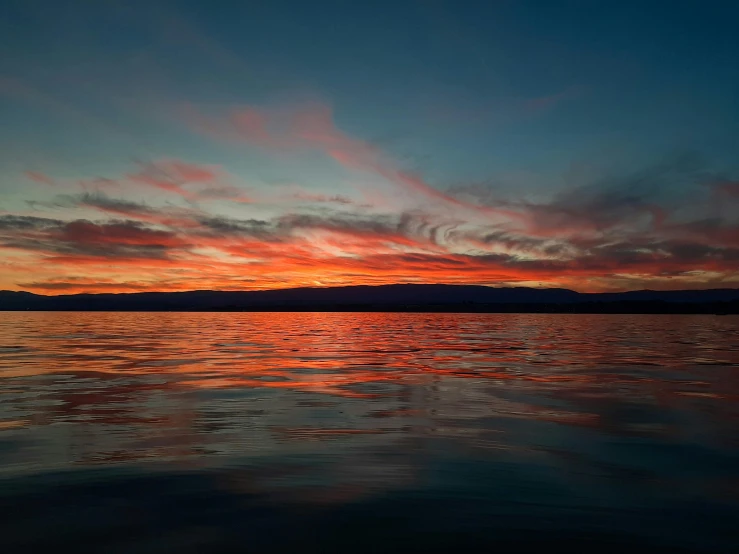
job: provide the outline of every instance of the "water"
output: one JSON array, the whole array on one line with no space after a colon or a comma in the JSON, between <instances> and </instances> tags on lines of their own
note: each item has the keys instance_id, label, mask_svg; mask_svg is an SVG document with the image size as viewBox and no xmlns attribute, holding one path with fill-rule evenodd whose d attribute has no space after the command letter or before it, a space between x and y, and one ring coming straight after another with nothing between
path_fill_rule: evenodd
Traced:
<instances>
[{"instance_id":1,"label":"water","mask_svg":"<svg viewBox=\"0 0 739 554\"><path fill-rule=\"evenodd\" d=\"M0 546L5 553L63 547L78 552L570 552L587 547L603 552L733 552L739 542L739 318L732 316L518 315L513 314L23 313L0 313Z\"/></svg>"}]
</instances>

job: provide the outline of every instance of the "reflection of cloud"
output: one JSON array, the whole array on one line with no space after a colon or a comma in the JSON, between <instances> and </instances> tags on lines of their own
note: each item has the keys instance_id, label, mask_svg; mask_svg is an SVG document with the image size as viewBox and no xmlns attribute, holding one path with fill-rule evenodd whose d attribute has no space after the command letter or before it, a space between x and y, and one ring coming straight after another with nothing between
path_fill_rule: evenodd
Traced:
<instances>
[{"instance_id":1,"label":"reflection of cloud","mask_svg":"<svg viewBox=\"0 0 739 554\"><path fill-rule=\"evenodd\" d=\"M245 405L236 401L219 405L217 420L221 430L236 434L259 429L263 447L280 442L327 440L392 442L417 423L436 437L448 437L470 445L487 440L485 447L506 447L505 434L486 438L477 422L505 424L505 420L546 421L565 426L596 426L607 432L624 433L610 413L613 405L636 393L640 399L696 392L710 394L728 407L733 396L722 379L710 383L698 375L690 376L696 357L726 368L739 359L729 346L710 351L702 347L705 341L719 345L724 328L708 326L697 339L691 326L673 326L665 333L663 322L636 317L566 316L555 321L547 315L511 315L397 314L298 314L278 319L269 314L233 314L232 326L213 325L219 314L175 314L153 319L145 314L72 314L66 319L36 313L33 326L44 339L25 335L22 326L10 327L8 343L23 348L33 341L34 354L25 365L0 358L12 375L31 377L42 374L77 375L80 388L95 381L87 393L63 395L64 402L46 404L48 415L58 421L91 415L90 423L131 425L133 435L146 430L142 424L176 426L183 418L161 419L157 403L144 401L147 394L163 394L176 387L179 401L170 405L183 407L183 399L210 399L208 395L181 395L182 390L231 388L237 401L239 391L249 391ZM666 367L688 372L682 381L670 377L660 381ZM337 416L330 423L320 413L313 419L316 410L328 410ZM194 405L192 415L213 420ZM47 356L66 353L50 367ZM647 357L655 370L634 361ZM228 449L241 443L227 436ZM217 440L207 433L197 440ZM50 385L46 394L56 395L58 391ZM411 324L417 333L403 332ZM29 316L8 314L11 319Z\"/></svg>"}]
</instances>

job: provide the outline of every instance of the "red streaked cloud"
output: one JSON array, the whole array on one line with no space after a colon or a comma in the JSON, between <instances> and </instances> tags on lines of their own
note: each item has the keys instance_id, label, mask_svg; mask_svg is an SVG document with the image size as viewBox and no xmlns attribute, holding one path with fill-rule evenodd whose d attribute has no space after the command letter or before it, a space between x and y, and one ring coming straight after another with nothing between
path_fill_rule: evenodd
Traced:
<instances>
[{"instance_id":1,"label":"red streaked cloud","mask_svg":"<svg viewBox=\"0 0 739 554\"><path fill-rule=\"evenodd\" d=\"M239 187L227 183L234 178L218 166L188 163L180 160L161 160L146 164L137 172L128 174L126 178L134 183L152 187L181 197L190 202L214 200L228 200L234 202L247 204L252 202L251 198Z\"/></svg>"},{"instance_id":2,"label":"red streaked cloud","mask_svg":"<svg viewBox=\"0 0 739 554\"><path fill-rule=\"evenodd\" d=\"M216 173L208 168L175 160L147 164L139 171L125 176L131 181L157 188L163 191L176 194L186 199L193 199L197 195L184 187L189 184L212 183L216 178Z\"/></svg>"},{"instance_id":3,"label":"red streaked cloud","mask_svg":"<svg viewBox=\"0 0 739 554\"><path fill-rule=\"evenodd\" d=\"M128 204L127 211L143 213L149 220L68 221L30 216L0 216L0 250L22 252L32 258L15 262L15 274L35 275L36 279L21 279L11 286L34 290L75 292L148 290L255 289L301 286L406 282L495 283L517 283L575 287L581 290L605 290L625 282L657 283L662 287L693 286L710 278L721 278L724 286L738 281L739 245L736 241L736 226L710 221L661 228L662 237L650 235L584 241L516 234L496 227L474 227L464 222L422 213L405 213L397 216L359 213L287 214L272 220L218 218L196 209L174 215ZM78 279L59 279L58 274L77 275ZM54 269L47 276L33 267Z\"/></svg>"},{"instance_id":4,"label":"red streaked cloud","mask_svg":"<svg viewBox=\"0 0 739 554\"><path fill-rule=\"evenodd\" d=\"M225 200L248 204L254 200L240 187L230 184L236 179L219 166L213 165L196 164L175 159L164 159L141 164L137 170L115 178L97 177L71 182L72 186L77 185L91 198L95 196L101 197L105 196L105 191L123 192L123 188L139 187L156 189L161 192L183 198L189 202L216 200ZM59 184L57 180L43 173L36 171L27 171L23 174L32 181L48 185ZM124 199L120 199L119 204L130 203Z\"/></svg>"},{"instance_id":5,"label":"red streaked cloud","mask_svg":"<svg viewBox=\"0 0 739 554\"><path fill-rule=\"evenodd\" d=\"M492 186L461 186L440 190L420 175L406 170L375 145L339 129L328 105L316 103L289 110L238 109L222 120L204 120L209 133L288 156L305 151L319 152L352 174L362 199L383 198L372 205L343 194L314 191L300 183L260 191L240 186L240 179L219 165L188 162L177 158L156 160L119 175L76 181L81 191L59 194L46 201L29 203L35 211L0 215L0 251L7 261L0 268L0 288L61 292L218 289L225 290L414 282L563 286L585 291L648 286L652 288L686 288L739 285L739 214L736 209L735 180L688 183L693 200L689 210L664 200L680 163L567 190L541 201L498 199ZM52 176L30 173L26 177L45 184L57 182ZM147 202L132 201L131 192L146 193Z\"/></svg>"},{"instance_id":6,"label":"red streaked cloud","mask_svg":"<svg viewBox=\"0 0 739 554\"><path fill-rule=\"evenodd\" d=\"M497 216L522 220L525 216L511 209L473 204L447 194L428 183L418 174L398 168L387 156L376 147L363 140L351 137L336 126L330 106L322 103L311 103L292 110L280 111L261 110L251 105L232 111L225 120L210 120L196 113L190 118L196 128L210 135L233 141L241 141L278 152L300 149L318 150L345 168L354 171L371 173L394 185L399 192L409 194L419 200L423 200L451 209L469 211L486 217Z\"/></svg>"}]
</instances>

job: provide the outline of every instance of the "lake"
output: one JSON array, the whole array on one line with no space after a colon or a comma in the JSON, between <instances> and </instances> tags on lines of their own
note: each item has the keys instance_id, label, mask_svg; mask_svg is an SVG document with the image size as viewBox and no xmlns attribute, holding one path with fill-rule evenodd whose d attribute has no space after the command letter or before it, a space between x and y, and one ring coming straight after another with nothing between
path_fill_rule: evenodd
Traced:
<instances>
[{"instance_id":1,"label":"lake","mask_svg":"<svg viewBox=\"0 0 739 554\"><path fill-rule=\"evenodd\" d=\"M320 313L132 313L0 312L0 546L5 553L65 548L72 552L575 552L586 547L601 552L736 552L739 544L739 316L495 314Z\"/></svg>"}]
</instances>

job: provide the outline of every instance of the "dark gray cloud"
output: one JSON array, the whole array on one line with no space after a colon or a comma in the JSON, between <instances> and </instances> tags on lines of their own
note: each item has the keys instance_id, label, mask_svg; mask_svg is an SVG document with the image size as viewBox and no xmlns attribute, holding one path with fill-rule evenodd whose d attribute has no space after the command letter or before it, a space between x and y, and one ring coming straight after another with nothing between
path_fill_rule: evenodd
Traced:
<instances>
[{"instance_id":1,"label":"dark gray cloud","mask_svg":"<svg viewBox=\"0 0 739 554\"><path fill-rule=\"evenodd\" d=\"M166 258L171 250L189 246L186 241L173 232L148 227L140 222L128 220L114 220L101 223L81 219L67 222L55 219L19 216L1 216L0 221L0 246L11 248L68 256L90 256L104 258Z\"/></svg>"},{"instance_id":2,"label":"dark gray cloud","mask_svg":"<svg viewBox=\"0 0 739 554\"><path fill-rule=\"evenodd\" d=\"M707 185L716 182L718 173L709 169L706 161L696 154L681 153L670 156L661 162L633 172L598 179L586 184L567 189L546 202L504 199L498 194L495 183L459 185L449 189L452 194L472 199L483 205L515 210L530 217L530 234L548 234L607 233L614 230L635 234L658 228L670 219L681 219L710 216L717 206L711 201L713 188ZM733 217L724 210L723 217Z\"/></svg>"},{"instance_id":3,"label":"dark gray cloud","mask_svg":"<svg viewBox=\"0 0 739 554\"><path fill-rule=\"evenodd\" d=\"M270 221L255 219L240 219L217 216L211 217L201 217L197 218L198 223L207 229L225 234L239 234L258 235L268 229L271 225Z\"/></svg>"},{"instance_id":4,"label":"dark gray cloud","mask_svg":"<svg viewBox=\"0 0 739 554\"><path fill-rule=\"evenodd\" d=\"M108 195L99 192L95 193L85 193L71 198L77 201L77 205L97 208L112 213L134 215L149 215L157 213L156 210L144 204L107 196Z\"/></svg>"},{"instance_id":5,"label":"dark gray cloud","mask_svg":"<svg viewBox=\"0 0 739 554\"><path fill-rule=\"evenodd\" d=\"M107 213L132 217L139 216L148 216L160 213L163 211L155 209L144 204L118 198L113 198L101 191L94 192L86 192L78 194L69 194L57 195L53 200L45 202L32 201L28 204L35 208L62 208L91 207Z\"/></svg>"},{"instance_id":6,"label":"dark gray cloud","mask_svg":"<svg viewBox=\"0 0 739 554\"><path fill-rule=\"evenodd\" d=\"M41 217L12 215L4 215L0 216L0 231L10 232L24 230L39 230L47 228L52 228L63 224L62 220Z\"/></svg>"},{"instance_id":7,"label":"dark gray cloud","mask_svg":"<svg viewBox=\"0 0 739 554\"><path fill-rule=\"evenodd\" d=\"M374 216L366 216L351 214L335 214L330 215L290 214L279 217L276 222L277 228L282 231L291 231L295 229L319 229L356 234L380 234L385 235L398 233L397 217L380 215Z\"/></svg>"}]
</instances>

